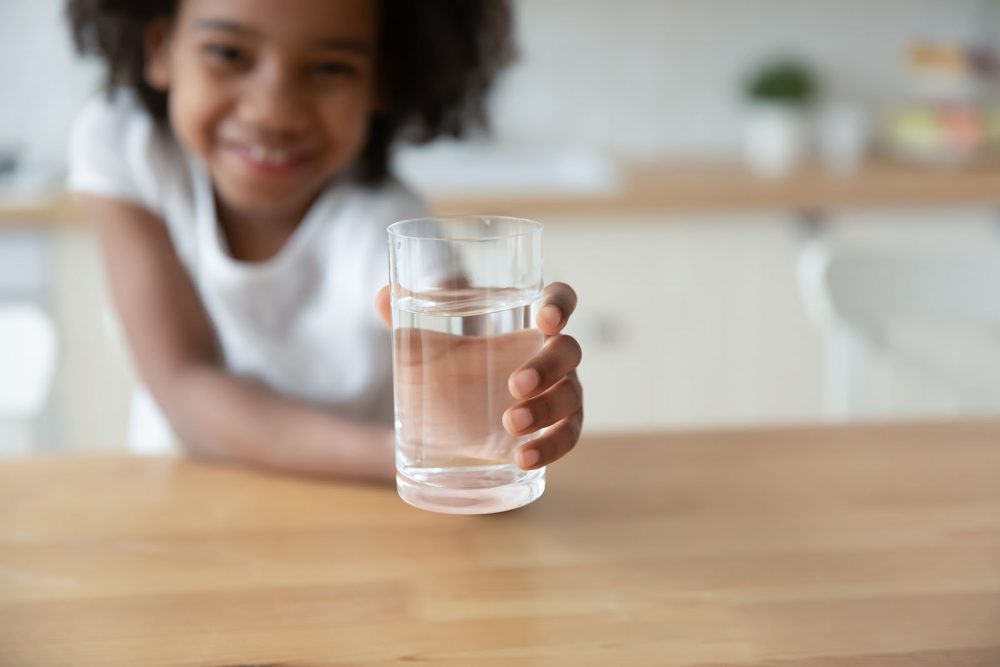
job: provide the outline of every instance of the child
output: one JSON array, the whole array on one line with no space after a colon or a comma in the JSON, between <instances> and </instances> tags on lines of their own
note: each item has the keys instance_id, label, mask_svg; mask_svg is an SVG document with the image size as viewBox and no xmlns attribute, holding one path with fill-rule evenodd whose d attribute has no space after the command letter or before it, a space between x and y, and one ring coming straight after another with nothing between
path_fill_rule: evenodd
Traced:
<instances>
[{"instance_id":1,"label":"child","mask_svg":"<svg viewBox=\"0 0 1000 667\"><path fill-rule=\"evenodd\" d=\"M426 141L442 135L461 136L468 127L484 123L484 96L510 54L510 8L502 0L68 0L68 11L78 49L101 56L108 68L109 95L88 103L75 122L70 151L70 188L81 195L96 223L114 300L140 374L185 450L200 456L289 471L363 479L391 479L394 473L390 336L388 322L386 226L394 221L426 215L424 203L388 173L390 149L397 137ZM517 463L526 470L550 464L575 446L582 424L582 392L575 372L581 353L573 338L559 334L575 306L575 294L564 284L548 286L537 324L549 338L542 351L512 375L508 386L519 402L503 415L505 429L518 435L551 428L517 452Z\"/></svg>"}]
</instances>

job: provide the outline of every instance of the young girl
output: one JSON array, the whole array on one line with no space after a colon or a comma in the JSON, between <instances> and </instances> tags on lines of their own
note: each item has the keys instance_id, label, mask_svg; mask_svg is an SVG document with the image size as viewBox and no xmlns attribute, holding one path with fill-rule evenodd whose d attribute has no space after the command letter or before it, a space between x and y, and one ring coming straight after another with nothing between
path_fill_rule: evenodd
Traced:
<instances>
[{"instance_id":1,"label":"young girl","mask_svg":"<svg viewBox=\"0 0 1000 667\"><path fill-rule=\"evenodd\" d=\"M500 0L68 0L68 11L78 49L101 57L108 66L109 94L87 104L75 123L70 150L70 188L82 196L96 224L117 309L139 371L171 429L188 452L206 457L297 472L372 479L393 478L391 352L388 319L386 228L393 221L427 215L422 201L388 173L390 147L400 137L424 142L442 135L461 136L469 126L484 123L484 96L510 54L510 9ZM548 286L537 324L549 338L541 352L511 375L509 389L518 402L503 415L504 428L518 436L551 427L517 451L517 463L525 470L551 464L575 446L582 424L582 392L575 372L581 353L573 338L559 334L575 306L575 295L567 285Z\"/></svg>"}]
</instances>

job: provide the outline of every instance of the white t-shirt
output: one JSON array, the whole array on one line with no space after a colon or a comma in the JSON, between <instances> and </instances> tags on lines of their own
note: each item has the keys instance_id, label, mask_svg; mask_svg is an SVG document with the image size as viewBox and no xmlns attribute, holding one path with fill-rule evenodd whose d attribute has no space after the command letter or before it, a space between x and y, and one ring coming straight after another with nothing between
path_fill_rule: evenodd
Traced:
<instances>
[{"instance_id":1,"label":"white t-shirt","mask_svg":"<svg viewBox=\"0 0 1000 667\"><path fill-rule=\"evenodd\" d=\"M395 179L373 188L345 182L331 185L318 199L278 255L262 262L243 262L232 258L217 220L210 178L199 160L183 150L168 130L157 125L130 93L118 93L111 102L102 96L87 103L76 119L70 140L69 185L71 191L119 199L142 206L163 220L180 259L188 273L215 328L228 371L259 380L280 393L328 406L334 413L354 419L392 423L391 336L374 311L373 300L379 288L388 283L386 227L394 221L427 215L425 203ZM172 447L167 424L144 391L135 398L128 446L135 451L158 451Z\"/></svg>"}]
</instances>

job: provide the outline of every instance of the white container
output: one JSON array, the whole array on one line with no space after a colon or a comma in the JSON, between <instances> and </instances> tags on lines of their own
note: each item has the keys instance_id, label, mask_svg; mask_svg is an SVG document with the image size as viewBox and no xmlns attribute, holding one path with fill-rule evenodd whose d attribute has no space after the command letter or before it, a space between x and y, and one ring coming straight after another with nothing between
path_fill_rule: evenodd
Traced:
<instances>
[{"instance_id":1,"label":"white container","mask_svg":"<svg viewBox=\"0 0 1000 667\"><path fill-rule=\"evenodd\" d=\"M868 147L870 134L870 121L865 109L856 103L839 102L828 105L820 112L817 122L817 138L820 158L828 170L839 175L848 175L857 171L863 160Z\"/></svg>"},{"instance_id":2,"label":"white container","mask_svg":"<svg viewBox=\"0 0 1000 667\"><path fill-rule=\"evenodd\" d=\"M756 103L746 109L743 125L743 154L748 167L757 174L769 178L778 178L786 175L802 164L808 152L809 126L809 115L806 110L796 106L777 103Z\"/></svg>"}]
</instances>

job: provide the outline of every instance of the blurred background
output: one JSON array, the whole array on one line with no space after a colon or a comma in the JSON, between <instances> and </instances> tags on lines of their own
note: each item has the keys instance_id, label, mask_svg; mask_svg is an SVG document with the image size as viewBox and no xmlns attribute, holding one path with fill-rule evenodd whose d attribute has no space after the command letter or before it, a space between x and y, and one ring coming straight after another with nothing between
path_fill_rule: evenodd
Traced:
<instances>
[{"instance_id":1,"label":"blurred background","mask_svg":"<svg viewBox=\"0 0 1000 667\"><path fill-rule=\"evenodd\" d=\"M397 168L443 213L522 214L545 222L547 279L572 283L581 299L571 330L583 344L588 432L609 432L826 421L942 418L1000 412L1000 41L1000 0L517 0L520 59L502 79L493 100L494 132L490 139L399 151ZM100 82L96 65L73 57L59 0L1 0L0 5L0 452L122 449L135 380L127 353L114 331L94 235L62 193L65 145L71 118Z\"/></svg>"}]
</instances>

